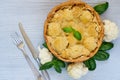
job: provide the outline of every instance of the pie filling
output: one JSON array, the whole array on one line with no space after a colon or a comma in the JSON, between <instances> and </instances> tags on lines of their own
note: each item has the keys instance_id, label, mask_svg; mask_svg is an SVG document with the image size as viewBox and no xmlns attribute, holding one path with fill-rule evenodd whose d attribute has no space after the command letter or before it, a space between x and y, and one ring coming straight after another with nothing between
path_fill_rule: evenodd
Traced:
<instances>
[{"instance_id":1,"label":"pie filling","mask_svg":"<svg viewBox=\"0 0 120 80\"><path fill-rule=\"evenodd\" d=\"M77 5L75 6L67 6L63 7L55 12L53 16L48 24L47 31L47 38L48 42L51 46L54 51L61 57L66 59L77 58L81 56L89 56L91 52L97 48L97 42L99 38L99 34L100 30L101 30L99 26L100 26L98 22L96 17L91 10L87 9L86 9L84 5ZM67 33L62 30L66 27L70 27L75 30L79 32L81 35L81 40L77 40L74 36L72 32L68 33Z\"/></svg>"}]
</instances>

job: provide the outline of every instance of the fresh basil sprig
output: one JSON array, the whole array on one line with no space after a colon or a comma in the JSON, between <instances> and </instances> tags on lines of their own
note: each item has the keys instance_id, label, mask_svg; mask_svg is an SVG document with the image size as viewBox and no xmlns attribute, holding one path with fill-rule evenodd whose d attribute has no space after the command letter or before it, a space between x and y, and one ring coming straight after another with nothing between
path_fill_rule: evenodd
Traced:
<instances>
[{"instance_id":1,"label":"fresh basil sprig","mask_svg":"<svg viewBox=\"0 0 120 80\"><path fill-rule=\"evenodd\" d=\"M73 28L71 27L64 27L63 30L64 32L69 33L73 32Z\"/></svg>"},{"instance_id":2,"label":"fresh basil sprig","mask_svg":"<svg viewBox=\"0 0 120 80\"><path fill-rule=\"evenodd\" d=\"M105 51L112 49L114 46L114 44L110 42L103 42L100 48L99 47L99 51L95 54L94 59L98 60L99 61L103 61L108 59L110 55L108 55L110 54Z\"/></svg>"},{"instance_id":3,"label":"fresh basil sprig","mask_svg":"<svg viewBox=\"0 0 120 80\"><path fill-rule=\"evenodd\" d=\"M69 33L73 32L73 36L78 40L81 40L82 38L81 33L78 31L77 31L71 27L64 27L63 30L64 32Z\"/></svg>"},{"instance_id":4,"label":"fresh basil sprig","mask_svg":"<svg viewBox=\"0 0 120 80\"><path fill-rule=\"evenodd\" d=\"M62 61L54 57L53 60L42 65L41 65L39 69L41 70L45 70L50 68L53 67L54 67L55 70L59 73L61 73L63 71L60 69L65 67L65 63Z\"/></svg>"},{"instance_id":5,"label":"fresh basil sprig","mask_svg":"<svg viewBox=\"0 0 120 80\"><path fill-rule=\"evenodd\" d=\"M94 58L95 60L102 61L107 60L109 58L109 54L107 52L103 51L99 51L95 54Z\"/></svg>"},{"instance_id":6,"label":"fresh basil sprig","mask_svg":"<svg viewBox=\"0 0 120 80\"><path fill-rule=\"evenodd\" d=\"M91 71L96 69L96 63L94 58L92 58L86 61L84 61L84 64L87 66L85 67L89 67L87 68Z\"/></svg>"},{"instance_id":7,"label":"fresh basil sprig","mask_svg":"<svg viewBox=\"0 0 120 80\"><path fill-rule=\"evenodd\" d=\"M84 63L88 68L90 70L95 70L96 66L96 64L95 60L102 61L104 61L108 59L110 55L110 54L105 51L112 49L114 45L113 43L109 42L103 42L97 53L94 55L95 56L90 59L86 61L84 61Z\"/></svg>"},{"instance_id":8,"label":"fresh basil sprig","mask_svg":"<svg viewBox=\"0 0 120 80\"><path fill-rule=\"evenodd\" d=\"M108 8L109 4L108 2L104 2L106 3L99 4L94 7L95 11L99 13L100 14L104 13Z\"/></svg>"},{"instance_id":9,"label":"fresh basil sprig","mask_svg":"<svg viewBox=\"0 0 120 80\"><path fill-rule=\"evenodd\" d=\"M114 44L110 42L103 42L100 48L99 49L99 50L103 50L104 51L112 49L114 46Z\"/></svg>"},{"instance_id":10,"label":"fresh basil sprig","mask_svg":"<svg viewBox=\"0 0 120 80\"><path fill-rule=\"evenodd\" d=\"M74 31L73 33L74 37L78 40L82 40L80 39L82 38L80 33L78 31Z\"/></svg>"},{"instance_id":11,"label":"fresh basil sprig","mask_svg":"<svg viewBox=\"0 0 120 80\"><path fill-rule=\"evenodd\" d=\"M65 68L65 63L62 61L57 59L57 62L60 67Z\"/></svg>"},{"instance_id":12,"label":"fresh basil sprig","mask_svg":"<svg viewBox=\"0 0 120 80\"><path fill-rule=\"evenodd\" d=\"M60 65L59 67L59 63L55 60L53 64L54 69L59 73L61 73L61 70L62 72Z\"/></svg>"},{"instance_id":13,"label":"fresh basil sprig","mask_svg":"<svg viewBox=\"0 0 120 80\"><path fill-rule=\"evenodd\" d=\"M45 41L42 45L46 48L48 48L47 43Z\"/></svg>"},{"instance_id":14,"label":"fresh basil sprig","mask_svg":"<svg viewBox=\"0 0 120 80\"><path fill-rule=\"evenodd\" d=\"M48 62L43 65L39 67L41 68L38 69L43 70L48 69L52 67L53 66L53 62Z\"/></svg>"}]
</instances>

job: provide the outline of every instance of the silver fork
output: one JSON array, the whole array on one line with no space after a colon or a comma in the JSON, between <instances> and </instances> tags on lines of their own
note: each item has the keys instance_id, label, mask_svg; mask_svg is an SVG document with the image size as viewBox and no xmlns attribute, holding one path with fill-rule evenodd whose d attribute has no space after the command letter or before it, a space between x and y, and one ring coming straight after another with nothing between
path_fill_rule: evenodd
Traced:
<instances>
[{"instance_id":1,"label":"silver fork","mask_svg":"<svg viewBox=\"0 0 120 80\"><path fill-rule=\"evenodd\" d=\"M22 39L20 37L16 31L15 33L11 34L11 36L13 39L14 44L18 47L18 50L19 48L22 52L24 56L32 71L36 79L37 80L43 80L42 76L41 75L37 69L32 62L29 57L26 53L25 46Z\"/></svg>"}]
</instances>

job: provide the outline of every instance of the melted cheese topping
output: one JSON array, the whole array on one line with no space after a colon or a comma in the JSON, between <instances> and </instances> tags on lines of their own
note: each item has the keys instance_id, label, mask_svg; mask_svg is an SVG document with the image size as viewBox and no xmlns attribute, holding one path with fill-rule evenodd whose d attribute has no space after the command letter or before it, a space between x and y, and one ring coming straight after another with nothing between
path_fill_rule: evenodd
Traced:
<instances>
[{"instance_id":1,"label":"melted cheese topping","mask_svg":"<svg viewBox=\"0 0 120 80\"><path fill-rule=\"evenodd\" d=\"M88 10L83 7L85 6L80 6L81 5L77 6L68 6L68 8L61 9L56 12L51 20L51 21L48 25L48 27L47 34L49 38L48 37L48 41L51 45L54 50L62 57L67 59L72 58L76 58L82 56L89 56L91 51L93 51L97 46L98 35L99 31L100 31L98 22L97 22L96 18L93 14L93 13ZM77 31L81 32L82 38L81 40L77 40L73 35L72 33L67 33L62 30L65 27L66 27L70 26Z\"/></svg>"}]
</instances>

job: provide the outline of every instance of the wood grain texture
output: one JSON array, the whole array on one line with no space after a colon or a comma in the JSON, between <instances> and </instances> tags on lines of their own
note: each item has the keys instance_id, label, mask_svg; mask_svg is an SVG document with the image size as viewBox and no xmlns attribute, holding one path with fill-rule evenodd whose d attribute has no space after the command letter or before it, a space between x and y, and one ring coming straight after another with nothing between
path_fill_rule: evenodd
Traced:
<instances>
[{"instance_id":1,"label":"wood grain texture","mask_svg":"<svg viewBox=\"0 0 120 80\"><path fill-rule=\"evenodd\" d=\"M44 42L43 35L43 30L44 20L45 20L47 15L51 8L60 3L60 2L67 1L65 0L0 0L0 80L35 80L31 70L30 69L21 52L17 49L15 45L14 46L10 37L10 34L14 31L18 32L20 34L18 26L19 21L20 22L22 22L25 29L25 30L33 43L37 50L37 47L38 45L43 43ZM120 63L118 62L120 59L120 53L119 55L120 49L119 50L120 40L120 36L118 39L114 41L115 45L115 46L110 52L111 56L109 60L105 62L97 62L97 68L95 71L91 72L90 72L85 76L80 79L81 80L104 80L104 76L106 80L120 80L120 71L119 66L120 68ZM119 11L120 5L120 0L107 0L110 4L110 6L108 10L102 15L100 16L104 19L109 19L117 23L118 26L120 26L120 9ZM64 68L62 74L59 74L54 71L54 69L52 69L48 70L48 71L51 77L51 80L73 80L73 79L69 77L65 69ZM95 3L100 2L105 0L82 0L90 3ZM26 46L26 48L28 53L30 57L37 67L37 65L33 59L30 52ZM96 4L91 4L94 5Z\"/></svg>"}]
</instances>

